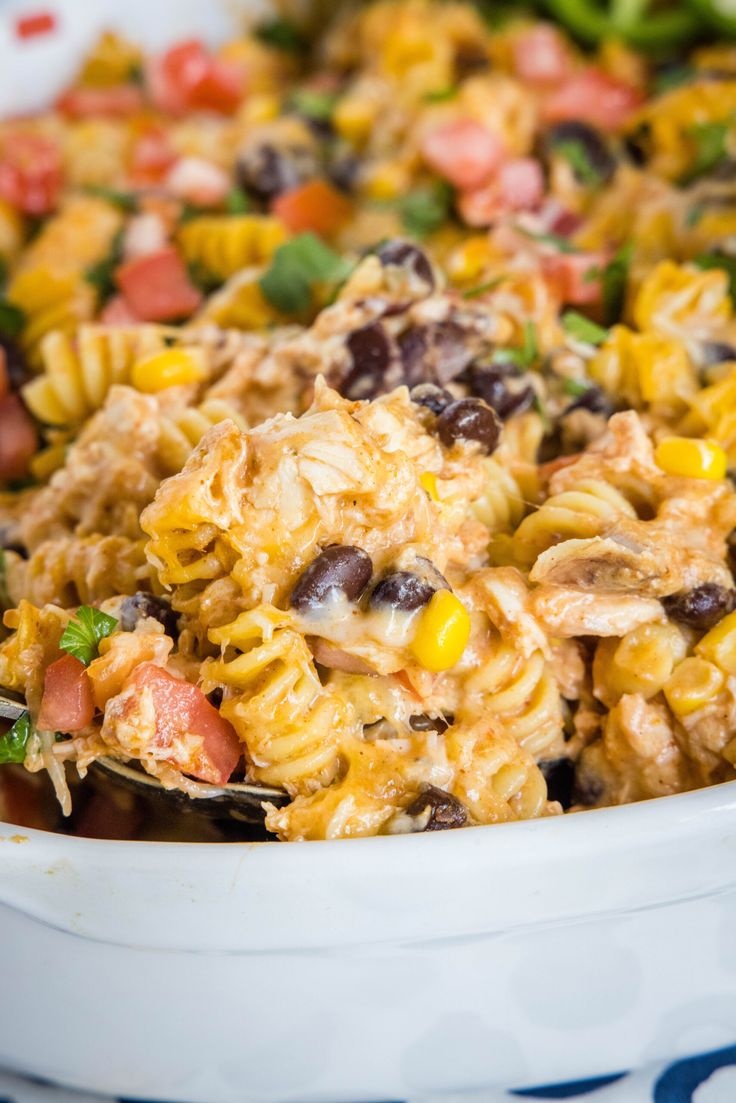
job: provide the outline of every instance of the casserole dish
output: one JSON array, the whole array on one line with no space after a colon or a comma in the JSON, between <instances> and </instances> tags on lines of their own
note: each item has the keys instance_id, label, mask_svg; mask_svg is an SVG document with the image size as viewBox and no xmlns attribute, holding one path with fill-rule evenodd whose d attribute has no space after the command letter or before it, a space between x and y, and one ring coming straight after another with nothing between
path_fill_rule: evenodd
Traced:
<instances>
[{"instance_id":1,"label":"casserole dish","mask_svg":"<svg viewBox=\"0 0 736 1103\"><path fill-rule=\"evenodd\" d=\"M176 1101L383 1100L594 1076L731 1042L736 1024L736 962L731 935L736 907L736 787L729 784L634 806L461 832L292 846L100 842L2 826L0 849L1 1064L96 1092Z\"/></svg>"}]
</instances>

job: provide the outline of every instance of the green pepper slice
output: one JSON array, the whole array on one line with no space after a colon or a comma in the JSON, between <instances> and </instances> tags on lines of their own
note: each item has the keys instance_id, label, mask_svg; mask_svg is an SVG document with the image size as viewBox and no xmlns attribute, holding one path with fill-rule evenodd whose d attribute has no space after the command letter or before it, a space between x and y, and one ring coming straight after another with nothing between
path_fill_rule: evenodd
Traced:
<instances>
[{"instance_id":1,"label":"green pepper slice","mask_svg":"<svg viewBox=\"0 0 736 1103\"><path fill-rule=\"evenodd\" d=\"M630 45L645 50L657 50L669 47L695 37L699 28L699 15L692 7L680 6L665 8L654 8L651 0L544 0L546 7L573 34L588 45L595 45L609 38L618 38ZM729 0L690 0L691 4L729 3Z\"/></svg>"}]
</instances>

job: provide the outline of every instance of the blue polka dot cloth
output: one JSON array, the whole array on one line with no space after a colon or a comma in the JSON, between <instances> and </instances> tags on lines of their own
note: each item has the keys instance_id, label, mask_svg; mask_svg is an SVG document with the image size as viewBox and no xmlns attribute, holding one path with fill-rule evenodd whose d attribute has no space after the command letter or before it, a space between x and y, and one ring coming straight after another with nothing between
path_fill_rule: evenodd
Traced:
<instances>
[{"instance_id":1,"label":"blue polka dot cloth","mask_svg":"<svg viewBox=\"0 0 736 1103\"><path fill-rule=\"evenodd\" d=\"M472 1103L523 1103L527 1101L575 1100L581 1103L736 1103L736 1044L721 1049L632 1072L623 1072L599 1078L506 1091L491 1090L472 1093ZM135 1103L131 1100L117 1100L58 1087L42 1082L0 1072L0 1103ZM463 1095L453 1095L447 1103L463 1103ZM402 1103L427 1103L420 1099L413 1099Z\"/></svg>"}]
</instances>

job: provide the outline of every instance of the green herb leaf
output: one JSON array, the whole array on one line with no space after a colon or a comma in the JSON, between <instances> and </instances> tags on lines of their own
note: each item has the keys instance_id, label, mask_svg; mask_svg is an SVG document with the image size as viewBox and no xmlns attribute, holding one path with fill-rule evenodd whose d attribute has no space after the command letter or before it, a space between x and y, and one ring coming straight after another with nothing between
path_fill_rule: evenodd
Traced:
<instances>
[{"instance_id":1,"label":"green herb leaf","mask_svg":"<svg viewBox=\"0 0 736 1103\"><path fill-rule=\"evenodd\" d=\"M270 267L259 281L259 285L265 297L276 309L288 314L302 314L312 306L314 284L336 284L345 279L354 265L331 249L313 233L307 232L293 238L279 247L273 256Z\"/></svg>"},{"instance_id":2,"label":"green herb leaf","mask_svg":"<svg viewBox=\"0 0 736 1103\"><path fill-rule=\"evenodd\" d=\"M237 215L247 213L250 209L251 205L250 200L246 192L242 188L234 187L228 193L226 200L226 208L229 214Z\"/></svg>"},{"instance_id":3,"label":"green herb leaf","mask_svg":"<svg viewBox=\"0 0 736 1103\"><path fill-rule=\"evenodd\" d=\"M566 394L576 397L579 397L587 393L594 384L581 382L580 381L568 378L564 381L563 388Z\"/></svg>"},{"instance_id":4,"label":"green herb leaf","mask_svg":"<svg viewBox=\"0 0 736 1103\"><path fill-rule=\"evenodd\" d=\"M216 276L198 259L187 264L187 268L190 280L203 294L208 295L222 285L223 281L220 277Z\"/></svg>"},{"instance_id":5,"label":"green herb leaf","mask_svg":"<svg viewBox=\"0 0 736 1103\"><path fill-rule=\"evenodd\" d=\"M469 300L479 297L499 286L504 280L506 276L500 276L489 280L475 287L466 290L462 292L462 297Z\"/></svg>"},{"instance_id":6,"label":"green herb leaf","mask_svg":"<svg viewBox=\"0 0 736 1103\"><path fill-rule=\"evenodd\" d=\"M687 211L684 221L685 227L691 229L697 226L705 214L706 208L703 203L694 203Z\"/></svg>"},{"instance_id":7,"label":"green herb leaf","mask_svg":"<svg viewBox=\"0 0 736 1103\"><path fill-rule=\"evenodd\" d=\"M735 305L736 303L736 255L732 255L714 252L699 255L694 259L694 263L702 270L708 270L719 269L724 271L728 275L729 281L729 293Z\"/></svg>"},{"instance_id":8,"label":"green herb leaf","mask_svg":"<svg viewBox=\"0 0 736 1103\"><path fill-rule=\"evenodd\" d=\"M115 294L117 289L114 278L115 271L122 261L122 230L114 237L108 256L85 270L84 279L97 290L100 304L102 304Z\"/></svg>"},{"instance_id":9,"label":"green herb leaf","mask_svg":"<svg viewBox=\"0 0 736 1103\"><path fill-rule=\"evenodd\" d=\"M100 185L86 185L83 190L89 195L103 199L125 212L135 212L138 208L138 197L132 193L126 192Z\"/></svg>"},{"instance_id":10,"label":"green herb leaf","mask_svg":"<svg viewBox=\"0 0 736 1103\"><path fill-rule=\"evenodd\" d=\"M23 310L5 298L0 298L0 337L12 340L16 338L20 334L24 327L26 322L26 316Z\"/></svg>"},{"instance_id":11,"label":"green herb leaf","mask_svg":"<svg viewBox=\"0 0 736 1103\"><path fill-rule=\"evenodd\" d=\"M693 182L703 175L714 169L727 156L727 139L733 119L714 122L698 123L688 129L687 133L694 143L695 149L695 155L694 160L686 174L682 177L680 183L686 185Z\"/></svg>"},{"instance_id":12,"label":"green herb leaf","mask_svg":"<svg viewBox=\"0 0 736 1103\"><path fill-rule=\"evenodd\" d=\"M581 140L571 139L554 144L554 151L564 157L570 165L579 181L587 187L595 188L601 185L602 178L599 172L593 164L586 148Z\"/></svg>"},{"instance_id":13,"label":"green herb leaf","mask_svg":"<svg viewBox=\"0 0 736 1103\"><path fill-rule=\"evenodd\" d=\"M289 98L289 106L300 115L315 121L329 121L339 96L335 93L321 92L309 89L296 89Z\"/></svg>"},{"instance_id":14,"label":"green herb leaf","mask_svg":"<svg viewBox=\"0 0 736 1103\"><path fill-rule=\"evenodd\" d=\"M564 329L573 338L588 344L601 345L608 337L608 330L576 311L570 310L563 314L561 321Z\"/></svg>"},{"instance_id":15,"label":"green herb leaf","mask_svg":"<svg viewBox=\"0 0 736 1103\"><path fill-rule=\"evenodd\" d=\"M602 286L602 295L604 322L609 327L620 320L624 305L629 271L633 250L633 243L627 243L618 250L600 274Z\"/></svg>"},{"instance_id":16,"label":"green herb leaf","mask_svg":"<svg viewBox=\"0 0 736 1103\"><path fill-rule=\"evenodd\" d=\"M531 231L519 225L515 226L516 231L529 238L542 244L546 244L553 245L559 253L572 254L580 252L569 240L559 235L552 233Z\"/></svg>"},{"instance_id":17,"label":"green herb leaf","mask_svg":"<svg viewBox=\"0 0 736 1103\"><path fill-rule=\"evenodd\" d=\"M697 71L691 66L683 64L660 72L654 81L654 94L659 95L688 83L694 79L697 75Z\"/></svg>"},{"instance_id":18,"label":"green herb leaf","mask_svg":"<svg viewBox=\"0 0 736 1103\"><path fill-rule=\"evenodd\" d=\"M525 370L533 366L539 359L539 351L534 323L529 321L524 324L523 335L523 344L521 348L512 348L502 349L495 353L493 358L496 362L512 364Z\"/></svg>"},{"instance_id":19,"label":"green herb leaf","mask_svg":"<svg viewBox=\"0 0 736 1103\"><path fill-rule=\"evenodd\" d=\"M263 44L287 53L300 54L305 52L308 48L308 43L298 26L288 19L277 18L261 24L255 30L255 37Z\"/></svg>"},{"instance_id":20,"label":"green herb leaf","mask_svg":"<svg viewBox=\"0 0 736 1103\"><path fill-rule=\"evenodd\" d=\"M29 713L25 710L7 732L0 737L0 765L7 764L22 764L25 758L28 742L33 732L33 728Z\"/></svg>"},{"instance_id":21,"label":"green herb leaf","mask_svg":"<svg viewBox=\"0 0 736 1103\"><path fill-rule=\"evenodd\" d=\"M83 605L77 611L77 615L68 622L59 642L60 648L78 659L86 666L98 655L99 642L112 633L118 622L115 618L89 606Z\"/></svg>"},{"instance_id":22,"label":"green herb leaf","mask_svg":"<svg viewBox=\"0 0 736 1103\"><path fill-rule=\"evenodd\" d=\"M423 238L438 230L447 219L450 213L453 197L452 188L447 183L439 181L432 186L422 187L410 192L399 201L398 208L403 227L407 233L414 237Z\"/></svg>"},{"instance_id":23,"label":"green herb leaf","mask_svg":"<svg viewBox=\"0 0 736 1103\"><path fill-rule=\"evenodd\" d=\"M458 86L454 85L441 88L427 92L422 98L425 103L436 103L445 102L454 99L458 93Z\"/></svg>"}]
</instances>

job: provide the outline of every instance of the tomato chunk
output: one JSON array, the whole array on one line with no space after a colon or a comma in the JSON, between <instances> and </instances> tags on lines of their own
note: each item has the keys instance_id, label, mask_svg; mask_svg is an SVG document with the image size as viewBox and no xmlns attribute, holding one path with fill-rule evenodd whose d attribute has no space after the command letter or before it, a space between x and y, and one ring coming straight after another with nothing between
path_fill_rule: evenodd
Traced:
<instances>
[{"instance_id":1,"label":"tomato chunk","mask_svg":"<svg viewBox=\"0 0 736 1103\"><path fill-rule=\"evenodd\" d=\"M504 148L500 139L485 127L471 119L460 119L430 131L422 140L421 151L425 161L435 172L463 191L479 188L489 181L504 160Z\"/></svg>"},{"instance_id":2,"label":"tomato chunk","mask_svg":"<svg viewBox=\"0 0 736 1103\"><path fill-rule=\"evenodd\" d=\"M45 672L43 694L37 724L40 730L70 733L77 732L91 723L94 713L92 686L84 664L73 656L67 654L50 665Z\"/></svg>"},{"instance_id":3,"label":"tomato chunk","mask_svg":"<svg viewBox=\"0 0 736 1103\"><path fill-rule=\"evenodd\" d=\"M348 200L325 180L315 179L279 195L271 204L271 211L278 218L294 233L310 231L327 236L335 232L350 214L351 206Z\"/></svg>"},{"instance_id":4,"label":"tomato chunk","mask_svg":"<svg viewBox=\"0 0 736 1103\"><path fill-rule=\"evenodd\" d=\"M182 114L189 110L208 110L225 114L232 113L240 103L244 92L244 75L239 68L210 54L200 41L193 39L178 44L150 63L147 70L147 81L151 97L155 105L164 111L175 115Z\"/></svg>"},{"instance_id":5,"label":"tomato chunk","mask_svg":"<svg viewBox=\"0 0 736 1103\"><path fill-rule=\"evenodd\" d=\"M27 473L29 461L37 449L37 432L33 421L18 396L9 392L0 401L0 480L9 481L23 477Z\"/></svg>"},{"instance_id":6,"label":"tomato chunk","mask_svg":"<svg viewBox=\"0 0 736 1103\"><path fill-rule=\"evenodd\" d=\"M544 257L542 263L543 273L549 283L554 287L562 301L567 304L579 305L594 304L600 302L602 291L601 273L607 262L607 257L601 253L561 253Z\"/></svg>"},{"instance_id":7,"label":"tomato chunk","mask_svg":"<svg viewBox=\"0 0 736 1103\"><path fill-rule=\"evenodd\" d=\"M118 267L115 273L115 279L128 309L141 320L159 322L187 317L195 311L202 301L202 295L191 282L183 261L174 247L168 247L160 251L136 258Z\"/></svg>"},{"instance_id":8,"label":"tomato chunk","mask_svg":"<svg viewBox=\"0 0 736 1103\"><path fill-rule=\"evenodd\" d=\"M70 118L113 117L128 117L142 108L143 98L141 89L129 83L115 86L95 88L72 88L61 95L55 105L60 112Z\"/></svg>"},{"instance_id":9,"label":"tomato chunk","mask_svg":"<svg viewBox=\"0 0 736 1103\"><path fill-rule=\"evenodd\" d=\"M520 79L531 83L545 85L558 83L568 77L571 71L571 57L569 48L563 36L558 29L550 24L539 23L520 33L514 40L512 48L515 72Z\"/></svg>"},{"instance_id":10,"label":"tomato chunk","mask_svg":"<svg viewBox=\"0 0 736 1103\"><path fill-rule=\"evenodd\" d=\"M642 102L642 95L636 88L595 68L588 68L573 75L545 98L542 103L542 114L547 122L557 122L570 119L582 121L605 130L618 130L628 122Z\"/></svg>"},{"instance_id":11,"label":"tomato chunk","mask_svg":"<svg viewBox=\"0 0 736 1103\"><path fill-rule=\"evenodd\" d=\"M99 317L100 322L106 325L134 325L142 321L130 308L127 304L125 299L120 295L115 295L106 303Z\"/></svg>"},{"instance_id":12,"label":"tomato chunk","mask_svg":"<svg viewBox=\"0 0 736 1103\"><path fill-rule=\"evenodd\" d=\"M197 686L177 678L162 668L151 663L144 663L137 668L128 683L140 691L147 690L151 692L156 718L156 742L158 747L173 750L169 761L181 771L215 785L225 784L232 774L240 759L242 748L233 728L219 713ZM187 736L198 737L188 746Z\"/></svg>"},{"instance_id":13,"label":"tomato chunk","mask_svg":"<svg viewBox=\"0 0 736 1103\"><path fill-rule=\"evenodd\" d=\"M458 210L467 225L478 227L490 225L501 215L511 212L536 209L540 204L544 190L544 179L540 163L532 158L514 158L501 166L495 179L483 188L463 193L458 197Z\"/></svg>"},{"instance_id":14,"label":"tomato chunk","mask_svg":"<svg viewBox=\"0 0 736 1103\"><path fill-rule=\"evenodd\" d=\"M62 166L60 152L57 145L49 139L33 134L16 132L8 134L0 144L0 197L17 209L29 215L38 216L47 214L56 208L62 184Z\"/></svg>"},{"instance_id":15,"label":"tomato chunk","mask_svg":"<svg viewBox=\"0 0 736 1103\"><path fill-rule=\"evenodd\" d=\"M132 180L141 184L153 184L160 183L178 159L178 155L171 145L170 137L164 129L152 128L140 135L133 146L130 157L130 172Z\"/></svg>"}]
</instances>

